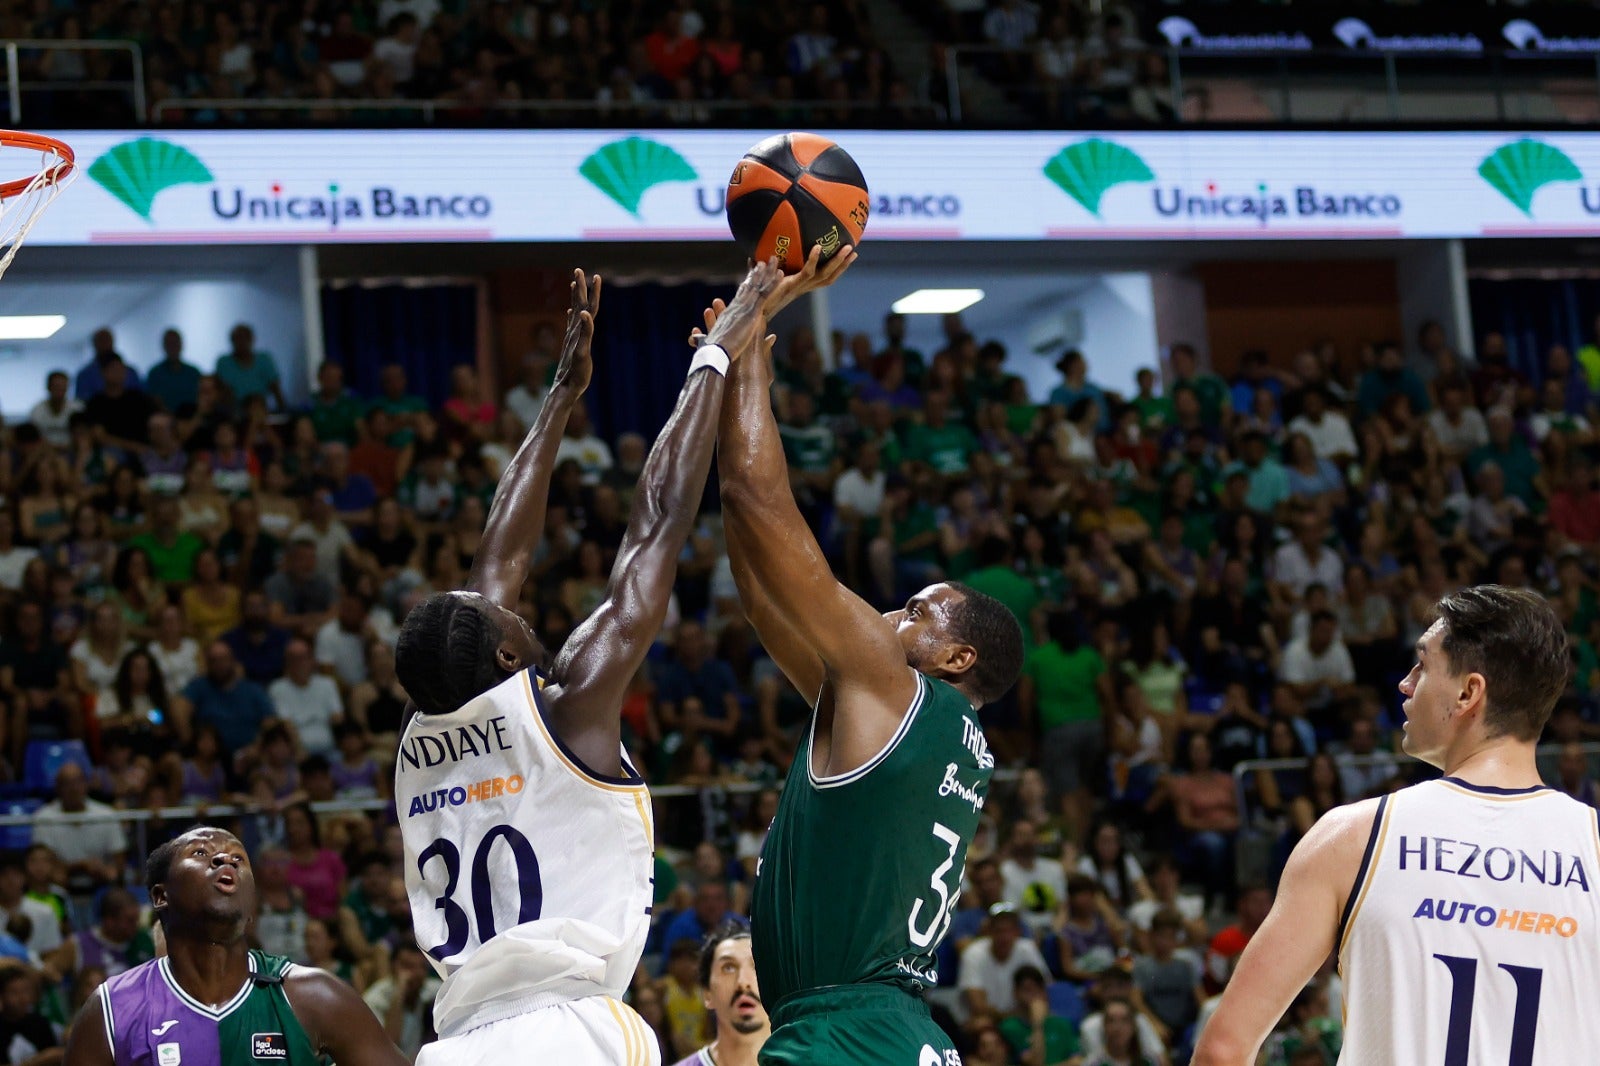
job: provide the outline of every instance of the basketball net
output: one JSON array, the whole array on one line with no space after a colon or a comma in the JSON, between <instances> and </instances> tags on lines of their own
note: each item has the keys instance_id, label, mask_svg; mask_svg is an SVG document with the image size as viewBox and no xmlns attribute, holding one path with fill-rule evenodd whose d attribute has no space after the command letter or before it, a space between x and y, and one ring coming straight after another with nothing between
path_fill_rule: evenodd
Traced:
<instances>
[{"instance_id":1,"label":"basketball net","mask_svg":"<svg viewBox=\"0 0 1600 1066\"><path fill-rule=\"evenodd\" d=\"M0 276L9 267L19 248L37 221L77 174L72 149L61 141L39 134L0 130L0 157L35 158L30 175L0 183Z\"/></svg>"}]
</instances>

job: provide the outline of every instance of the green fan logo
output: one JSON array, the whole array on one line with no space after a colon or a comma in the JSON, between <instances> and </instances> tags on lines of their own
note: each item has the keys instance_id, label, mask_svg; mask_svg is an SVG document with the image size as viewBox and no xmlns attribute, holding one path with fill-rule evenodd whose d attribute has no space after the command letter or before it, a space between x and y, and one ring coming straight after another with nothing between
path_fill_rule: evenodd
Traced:
<instances>
[{"instance_id":1,"label":"green fan logo","mask_svg":"<svg viewBox=\"0 0 1600 1066\"><path fill-rule=\"evenodd\" d=\"M698 173L677 151L657 141L633 136L604 145L586 158L578 168L581 175L608 197L638 219L640 201L648 190L662 183L695 181Z\"/></svg>"},{"instance_id":2,"label":"green fan logo","mask_svg":"<svg viewBox=\"0 0 1600 1066\"><path fill-rule=\"evenodd\" d=\"M155 198L164 190L179 184L212 182L214 176L199 159L185 148L164 140L144 137L117 145L95 160L87 169L90 177L147 222L153 222L151 212Z\"/></svg>"},{"instance_id":3,"label":"green fan logo","mask_svg":"<svg viewBox=\"0 0 1600 1066\"><path fill-rule=\"evenodd\" d=\"M1099 138L1091 138L1065 147L1044 165L1043 173L1064 192L1097 218L1101 217L1100 204L1103 195L1114 186L1129 182L1152 182L1156 175L1138 154L1119 144Z\"/></svg>"},{"instance_id":4,"label":"green fan logo","mask_svg":"<svg viewBox=\"0 0 1600 1066\"><path fill-rule=\"evenodd\" d=\"M1531 219L1534 196L1543 185L1559 181L1582 181L1583 175L1575 163L1560 150L1544 143L1530 139L1522 139L1502 146L1485 158L1478 168L1479 175L1525 215Z\"/></svg>"}]
</instances>

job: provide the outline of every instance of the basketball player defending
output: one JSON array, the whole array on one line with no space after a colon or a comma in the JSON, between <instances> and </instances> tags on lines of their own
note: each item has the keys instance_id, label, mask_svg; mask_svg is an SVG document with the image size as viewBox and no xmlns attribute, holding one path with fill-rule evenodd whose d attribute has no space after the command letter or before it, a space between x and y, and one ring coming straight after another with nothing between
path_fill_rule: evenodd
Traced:
<instances>
[{"instance_id":1,"label":"basketball player defending","mask_svg":"<svg viewBox=\"0 0 1600 1066\"><path fill-rule=\"evenodd\" d=\"M708 934L701 948L699 975L706 1008L714 1014L716 1035L712 1043L679 1062L675 1066L757 1066L759 1051L771 1033L769 1017L761 1000L752 954L750 931L741 921L729 919Z\"/></svg>"},{"instance_id":2,"label":"basketball player defending","mask_svg":"<svg viewBox=\"0 0 1600 1066\"><path fill-rule=\"evenodd\" d=\"M729 364L759 340L760 306L781 276L762 264L749 273L709 345L695 355L674 412L645 463L605 600L572 634L547 672L544 649L515 610L532 550L543 530L546 495L562 430L591 377L590 346L600 286L576 277L566 337L552 390L531 431L501 480L466 590L432 596L408 615L399 639L397 671L416 708L399 741L395 795L405 846L407 883L418 941L444 979L434 1010L439 1039L418 1057L423 1066L534 1060L571 1066L642 1066L659 1062L659 1051L642 1020L620 1001L641 956L652 904L653 836L648 790L622 752L620 714L623 694L663 623L681 549L693 528L706 483Z\"/></svg>"},{"instance_id":3,"label":"basketball player defending","mask_svg":"<svg viewBox=\"0 0 1600 1066\"><path fill-rule=\"evenodd\" d=\"M795 503L769 398L772 368L763 349L733 369L719 430L721 484L727 545L742 604L768 653L815 709L803 750L794 761L758 867L752 903L753 949L761 990L772 1011L773 1034L759 1055L763 1065L956 1066L960 1056L930 1016L921 992L937 982L933 958L959 898L966 849L979 820L994 765L976 712L1012 687L1022 664L1023 644L1019 623L1000 602L957 584L937 584L915 594L904 608L884 616L838 582ZM767 311L837 278L854 258L848 247L823 271L816 257L780 287ZM705 320L721 326L715 305Z\"/></svg>"},{"instance_id":4,"label":"basketball player defending","mask_svg":"<svg viewBox=\"0 0 1600 1066\"><path fill-rule=\"evenodd\" d=\"M1329 811L1298 844L1286 868L1274 907L1243 955L1217 1012L1202 1033L1195 1066L1242 1066L1256 1061L1258 1048L1295 996L1335 950L1343 979L1346 1020L1340 1063L1352 1066L1556 1066L1592 1060L1600 1043L1600 1015L1592 1001L1600 979L1600 848L1595 810L1543 785L1535 763L1535 745L1569 674L1567 643L1559 617L1538 594L1489 584L1454 592L1437 603L1438 619L1416 644L1417 662L1400 685L1406 717L1404 751L1444 771L1444 778Z\"/></svg>"},{"instance_id":5,"label":"basketball player defending","mask_svg":"<svg viewBox=\"0 0 1600 1066\"><path fill-rule=\"evenodd\" d=\"M403 1066L407 1061L353 988L324 971L291 964L290 960L249 949L246 937L259 909L252 869L241 842L223 830L200 826L155 849L147 859L146 876L152 906L166 941L166 954L106 981L81 1009L65 1051L64 1066L243 1066L269 1061L289 1066L319 1066L326 1054L342 1066Z\"/></svg>"}]
</instances>

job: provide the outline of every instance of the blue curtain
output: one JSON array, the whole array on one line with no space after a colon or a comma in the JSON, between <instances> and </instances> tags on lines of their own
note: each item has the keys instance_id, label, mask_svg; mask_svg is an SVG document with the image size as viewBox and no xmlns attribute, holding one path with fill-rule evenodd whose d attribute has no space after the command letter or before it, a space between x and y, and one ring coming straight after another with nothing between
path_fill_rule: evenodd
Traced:
<instances>
[{"instance_id":1,"label":"blue curtain","mask_svg":"<svg viewBox=\"0 0 1600 1066\"><path fill-rule=\"evenodd\" d=\"M611 441L623 432L639 432L652 442L674 409L692 354L686 340L692 328L702 324L702 313L714 297L732 298L732 286L693 282L673 285L649 284L605 286L594 346L595 374L586 398L598 434Z\"/></svg>"},{"instance_id":2,"label":"blue curtain","mask_svg":"<svg viewBox=\"0 0 1600 1066\"><path fill-rule=\"evenodd\" d=\"M449 374L454 365L477 362L478 294L475 284L447 284L419 287L394 284L375 287L355 285L323 287L321 299L326 357L344 366L346 385L362 397L377 396L380 367L396 361L406 369L410 391L425 398L433 408L439 408L449 396Z\"/></svg>"},{"instance_id":3,"label":"blue curtain","mask_svg":"<svg viewBox=\"0 0 1600 1066\"><path fill-rule=\"evenodd\" d=\"M1513 365L1536 381L1542 380L1545 354L1553 344L1562 344L1575 354L1578 348L1593 340L1593 325L1600 310L1600 279L1560 279L1514 278L1510 279L1476 279L1469 281L1469 295L1475 337L1480 339L1488 332L1499 332L1505 335Z\"/></svg>"}]
</instances>

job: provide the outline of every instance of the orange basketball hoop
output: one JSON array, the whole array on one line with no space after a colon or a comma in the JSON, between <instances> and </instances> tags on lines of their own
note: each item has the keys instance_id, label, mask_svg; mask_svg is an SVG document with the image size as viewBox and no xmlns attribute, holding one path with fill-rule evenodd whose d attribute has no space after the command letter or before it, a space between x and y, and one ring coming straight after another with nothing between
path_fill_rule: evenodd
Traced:
<instances>
[{"instance_id":1,"label":"orange basketball hoop","mask_svg":"<svg viewBox=\"0 0 1600 1066\"><path fill-rule=\"evenodd\" d=\"M70 146L53 137L21 131L0 130L0 155L7 159L27 153L38 154L22 177L0 181L0 275L8 268L20 245L43 212L63 190L76 172L74 154Z\"/></svg>"}]
</instances>

